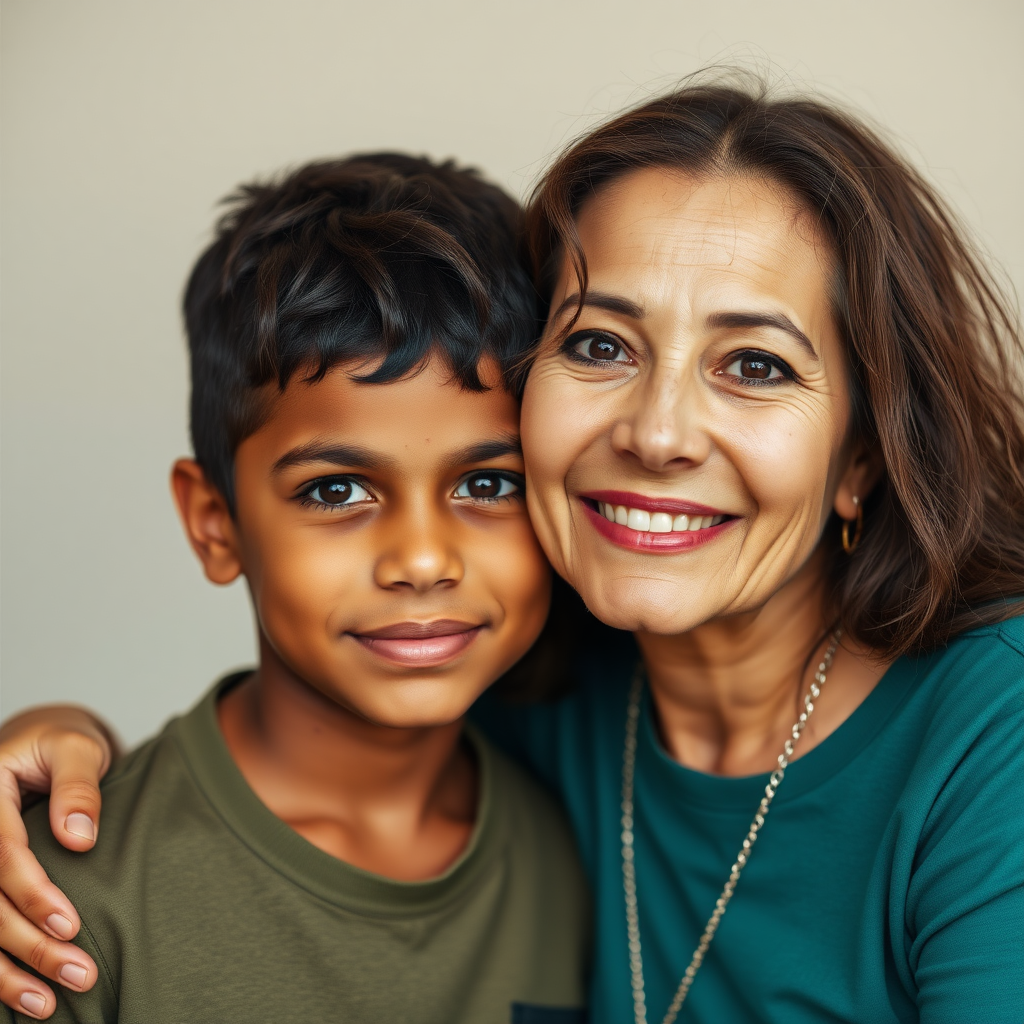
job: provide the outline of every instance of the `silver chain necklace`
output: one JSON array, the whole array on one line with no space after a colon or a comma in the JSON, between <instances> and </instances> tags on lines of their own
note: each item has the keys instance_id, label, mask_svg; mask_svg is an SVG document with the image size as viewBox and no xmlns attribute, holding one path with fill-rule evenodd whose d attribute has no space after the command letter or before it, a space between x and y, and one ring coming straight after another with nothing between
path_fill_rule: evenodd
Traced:
<instances>
[{"instance_id":1,"label":"silver chain necklace","mask_svg":"<svg viewBox=\"0 0 1024 1024\"><path fill-rule=\"evenodd\" d=\"M781 753L730 873L661 1024L673 1024L681 1009L736 887L787 767L827 677L841 636L841 630L833 633L804 701L804 709L795 723ZM637 898L634 831L634 785L638 726L644 677L642 665L638 665L632 682L627 711L622 771L621 813L622 866L632 991L635 1024L646 1024L647 1020Z\"/></svg>"}]
</instances>

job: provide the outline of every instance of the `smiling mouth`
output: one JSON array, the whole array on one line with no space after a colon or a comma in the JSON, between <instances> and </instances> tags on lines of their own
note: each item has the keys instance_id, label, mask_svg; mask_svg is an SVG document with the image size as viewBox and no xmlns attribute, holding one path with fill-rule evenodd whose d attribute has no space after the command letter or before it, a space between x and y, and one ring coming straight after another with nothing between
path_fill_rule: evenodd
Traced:
<instances>
[{"instance_id":1,"label":"smiling mouth","mask_svg":"<svg viewBox=\"0 0 1024 1024\"><path fill-rule=\"evenodd\" d=\"M719 525L727 519L725 515L690 515L683 513L674 516L667 512L656 512L603 502L598 502L595 507L610 522L616 523L636 532L665 533L680 532L693 532Z\"/></svg>"},{"instance_id":2,"label":"smiling mouth","mask_svg":"<svg viewBox=\"0 0 1024 1024\"><path fill-rule=\"evenodd\" d=\"M425 623L406 621L359 633L353 632L348 634L369 651L394 663L410 666L427 667L442 665L459 655L473 642L484 626L458 620L443 619Z\"/></svg>"},{"instance_id":3,"label":"smiling mouth","mask_svg":"<svg viewBox=\"0 0 1024 1024\"><path fill-rule=\"evenodd\" d=\"M618 545L635 549L666 551L681 551L700 546L719 536L736 517L703 505L678 499L662 499L624 492L602 491L583 496L581 500L590 520L601 534Z\"/></svg>"}]
</instances>

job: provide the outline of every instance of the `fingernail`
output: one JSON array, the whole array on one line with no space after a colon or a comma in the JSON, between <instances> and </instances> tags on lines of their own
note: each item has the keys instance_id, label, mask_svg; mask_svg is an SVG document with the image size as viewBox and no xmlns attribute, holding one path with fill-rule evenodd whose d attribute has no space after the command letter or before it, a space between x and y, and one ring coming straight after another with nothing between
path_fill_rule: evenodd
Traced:
<instances>
[{"instance_id":1,"label":"fingernail","mask_svg":"<svg viewBox=\"0 0 1024 1024\"><path fill-rule=\"evenodd\" d=\"M88 840L95 840L95 826L93 820L87 814L76 812L68 815L65 821L64 826L69 833Z\"/></svg>"},{"instance_id":2,"label":"fingernail","mask_svg":"<svg viewBox=\"0 0 1024 1024\"><path fill-rule=\"evenodd\" d=\"M42 995L32 992L24 992L20 998L20 1004L23 1009L34 1016L39 1016L45 1011L46 1001Z\"/></svg>"},{"instance_id":3,"label":"fingernail","mask_svg":"<svg viewBox=\"0 0 1024 1024\"><path fill-rule=\"evenodd\" d=\"M59 977L62 982L69 986L79 989L83 987L87 979L87 973L86 969L77 964L67 963L59 970Z\"/></svg>"},{"instance_id":4,"label":"fingernail","mask_svg":"<svg viewBox=\"0 0 1024 1024\"><path fill-rule=\"evenodd\" d=\"M46 918L45 923L49 930L60 938L66 940L70 940L74 934L74 927L71 921L62 915L57 913L53 913Z\"/></svg>"}]
</instances>

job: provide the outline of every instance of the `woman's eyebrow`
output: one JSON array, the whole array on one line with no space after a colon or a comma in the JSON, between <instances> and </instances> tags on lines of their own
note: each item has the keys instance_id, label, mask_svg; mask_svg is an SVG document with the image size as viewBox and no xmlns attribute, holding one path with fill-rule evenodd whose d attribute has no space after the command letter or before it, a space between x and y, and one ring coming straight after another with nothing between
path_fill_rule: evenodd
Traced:
<instances>
[{"instance_id":1,"label":"woman's eyebrow","mask_svg":"<svg viewBox=\"0 0 1024 1024\"><path fill-rule=\"evenodd\" d=\"M369 449L353 445L343 445L328 441L319 441L315 440L291 449L275 461L271 471L275 475L290 467L316 463L327 463L349 467L380 470L393 465L394 461Z\"/></svg>"},{"instance_id":2,"label":"woman's eyebrow","mask_svg":"<svg viewBox=\"0 0 1024 1024\"><path fill-rule=\"evenodd\" d=\"M582 305L595 307L620 314L633 319L640 320L647 316L644 307L624 297L602 292L588 290L584 296ZM576 292L567 297L559 306L552 317L557 318L571 308L580 305L580 294Z\"/></svg>"},{"instance_id":3,"label":"woman's eyebrow","mask_svg":"<svg viewBox=\"0 0 1024 1024\"><path fill-rule=\"evenodd\" d=\"M805 333L796 326L789 317L781 313L741 312L717 312L706 317L705 326L710 329L739 329L765 327L779 330L791 336L816 360L819 358L814 346Z\"/></svg>"}]
</instances>

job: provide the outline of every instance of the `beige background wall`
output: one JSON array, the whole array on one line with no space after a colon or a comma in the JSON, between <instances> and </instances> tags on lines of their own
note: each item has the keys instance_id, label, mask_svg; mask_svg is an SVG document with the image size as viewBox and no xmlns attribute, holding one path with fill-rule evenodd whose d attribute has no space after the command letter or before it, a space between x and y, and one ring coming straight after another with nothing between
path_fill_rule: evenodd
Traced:
<instances>
[{"instance_id":1,"label":"beige background wall","mask_svg":"<svg viewBox=\"0 0 1024 1024\"><path fill-rule=\"evenodd\" d=\"M953 201L1020 292L1024 283L1024 5L1017 0L861 0L856 4L816 0L622 0L618 2L451 0L174 0L5 0L2 6L2 555L2 712L45 700L74 699L98 707L132 743L192 700L220 671L251 660L253 647L246 595L239 585L220 592L204 582L178 530L165 482L171 458L186 451L186 367L177 306L183 277L207 235L216 200L240 180L316 156L384 146L461 157L518 193L524 193L552 152L592 120L651 93L713 59L741 61L856 104L889 128Z\"/></svg>"}]
</instances>

